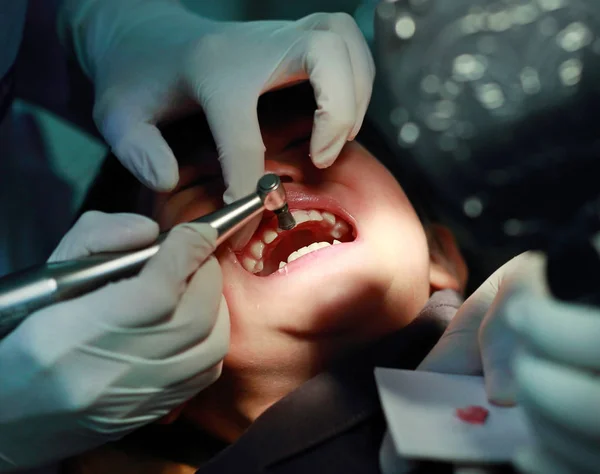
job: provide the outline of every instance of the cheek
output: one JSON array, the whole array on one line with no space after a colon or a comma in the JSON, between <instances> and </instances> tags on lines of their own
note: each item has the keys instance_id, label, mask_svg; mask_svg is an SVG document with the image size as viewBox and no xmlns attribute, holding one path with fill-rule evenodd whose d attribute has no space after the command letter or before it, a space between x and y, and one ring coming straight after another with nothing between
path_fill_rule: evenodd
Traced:
<instances>
[{"instance_id":1,"label":"cheek","mask_svg":"<svg viewBox=\"0 0 600 474\"><path fill-rule=\"evenodd\" d=\"M215 211L222 206L222 200L219 194L212 192L207 192L207 190L201 187L196 187L187 189L175 195L168 198L159 198L159 201L155 207L159 210L156 214L156 219L162 231L163 230L169 229L180 223L188 222Z\"/></svg>"},{"instance_id":2,"label":"cheek","mask_svg":"<svg viewBox=\"0 0 600 474\"><path fill-rule=\"evenodd\" d=\"M377 269L381 279L386 281L388 288L386 295L386 313L395 318L400 325L410 321L418 312L426 302L430 295L429 266L430 262L429 251L425 230L411 203L396 179L386 168L359 145L355 144L346 147L347 153L341 172L356 196L361 197L357 201L357 218L361 225L361 232L369 249L370 262L364 263ZM361 174L354 173L355 169L361 169Z\"/></svg>"}]
</instances>

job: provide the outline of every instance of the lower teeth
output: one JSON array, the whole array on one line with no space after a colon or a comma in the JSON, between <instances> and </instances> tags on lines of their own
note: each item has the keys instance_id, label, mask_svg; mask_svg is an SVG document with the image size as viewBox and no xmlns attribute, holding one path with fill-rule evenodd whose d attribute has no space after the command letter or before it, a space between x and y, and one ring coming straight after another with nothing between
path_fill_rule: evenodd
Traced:
<instances>
[{"instance_id":1,"label":"lower teeth","mask_svg":"<svg viewBox=\"0 0 600 474\"><path fill-rule=\"evenodd\" d=\"M302 248L296 251L291 253L288 257L287 262L281 261L279 265L279 269L283 268L287 264L307 254L312 252L332 245L329 242L324 241L322 242L316 242L308 246ZM342 243L338 240L334 240L333 245L334 245Z\"/></svg>"}]
</instances>

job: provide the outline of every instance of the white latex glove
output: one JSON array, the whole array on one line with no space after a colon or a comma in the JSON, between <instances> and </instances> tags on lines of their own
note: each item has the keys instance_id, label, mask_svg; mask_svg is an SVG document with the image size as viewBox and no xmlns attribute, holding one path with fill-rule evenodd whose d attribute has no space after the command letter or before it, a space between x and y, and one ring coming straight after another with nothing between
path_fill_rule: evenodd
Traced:
<instances>
[{"instance_id":1,"label":"white latex glove","mask_svg":"<svg viewBox=\"0 0 600 474\"><path fill-rule=\"evenodd\" d=\"M173 230L158 252L146 265L138 276L108 285L87 295L43 309L33 314L0 344L0 471L35 466L55 461L121 437L139 427L160 418L218 378L229 341L229 320L227 307L222 295L222 277L219 265L211 254L215 247L216 233L210 226L185 224ZM157 237L158 229L155 223L140 216L91 212L84 215L60 243L50 260L75 258L97 252L126 250L149 244Z\"/></svg>"},{"instance_id":2,"label":"white latex glove","mask_svg":"<svg viewBox=\"0 0 600 474\"><path fill-rule=\"evenodd\" d=\"M541 253L529 252L513 258L490 276L464 303L450 323L440 340L419 366L417 370L468 375L485 375L485 383L487 395L490 402L500 405L514 405L516 401L516 389L511 364L517 344L516 334L510 328L504 314L505 306L511 297L525 285L534 293L547 294L547 288L543 278L545 261Z\"/></svg>"},{"instance_id":3,"label":"white latex glove","mask_svg":"<svg viewBox=\"0 0 600 474\"><path fill-rule=\"evenodd\" d=\"M178 182L178 167L172 152L155 126L158 122L184 114L199 104L205 112L219 151L220 160L227 189L224 197L226 204L253 192L264 171L264 146L257 117L257 100L262 93L309 79L314 89L318 106L310 147L312 161L319 168L328 167L334 162L346 141L353 139L359 131L370 99L374 77L374 64L366 42L352 17L346 14L317 13L296 21L221 22L204 19L188 11L176 0L65 0L60 29L64 38L70 38L80 62L96 86L95 121L120 161L143 182L156 190L170 190Z\"/></svg>"},{"instance_id":4,"label":"white latex glove","mask_svg":"<svg viewBox=\"0 0 600 474\"><path fill-rule=\"evenodd\" d=\"M510 328L503 314L508 301L526 283L534 292L542 294L547 292L544 279L531 277L543 275L544 260L541 254L529 252L512 259L495 272L466 300L452 320L440 340L416 370L467 375L485 375L486 391L490 402L500 405L514 405L516 401L516 387L512 369L512 359L517 347L517 336ZM405 474L414 467L413 463L397 456L389 432L385 435L380 454L380 463L384 474Z\"/></svg>"},{"instance_id":5,"label":"white latex glove","mask_svg":"<svg viewBox=\"0 0 600 474\"><path fill-rule=\"evenodd\" d=\"M524 448L517 456L516 465L522 472L541 474L590 474L600 472L600 309L581 305L563 303L550 298L523 292L516 295L505 305L504 316L520 337L521 346L514 360L514 373L518 391L518 401L525 411L535 437L536 445Z\"/></svg>"}]
</instances>

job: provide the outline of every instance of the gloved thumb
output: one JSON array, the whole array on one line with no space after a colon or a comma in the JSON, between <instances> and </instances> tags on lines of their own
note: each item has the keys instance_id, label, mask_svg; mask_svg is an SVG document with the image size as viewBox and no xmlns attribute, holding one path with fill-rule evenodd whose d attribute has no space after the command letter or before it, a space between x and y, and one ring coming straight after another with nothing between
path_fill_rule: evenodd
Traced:
<instances>
[{"instance_id":1,"label":"gloved thumb","mask_svg":"<svg viewBox=\"0 0 600 474\"><path fill-rule=\"evenodd\" d=\"M158 235L159 229L157 223L141 215L127 213L109 214L97 211L90 211L83 214L72 228L63 238L50 257L48 261L53 262L84 257L95 253L115 251L123 251L141 248L154 242Z\"/></svg>"},{"instance_id":2,"label":"gloved thumb","mask_svg":"<svg viewBox=\"0 0 600 474\"><path fill-rule=\"evenodd\" d=\"M491 275L463 304L440 340L417 369L445 373L472 375L484 374L487 394L490 402L503 405L514 404L514 386L512 374L510 370L510 357L514 351L515 338L501 314L506 294L500 290L505 284L506 276L514 272L521 262L513 259Z\"/></svg>"},{"instance_id":3,"label":"gloved thumb","mask_svg":"<svg viewBox=\"0 0 600 474\"><path fill-rule=\"evenodd\" d=\"M478 337L479 328L496 294L496 278L494 274L479 287L463 304L438 342L418 367L418 370L423 370L435 372L468 375L481 374L482 366Z\"/></svg>"},{"instance_id":4,"label":"gloved thumb","mask_svg":"<svg viewBox=\"0 0 600 474\"><path fill-rule=\"evenodd\" d=\"M113 153L126 168L144 185L157 192L166 192L174 189L179 180L178 163L172 151L156 126L148 123L138 123L130 129L117 141L111 144Z\"/></svg>"},{"instance_id":5,"label":"gloved thumb","mask_svg":"<svg viewBox=\"0 0 600 474\"><path fill-rule=\"evenodd\" d=\"M264 174L265 164L265 148L262 138L257 112L257 95L248 91L240 90L239 85L235 93L230 90L228 97L222 97L217 93L207 98L202 96L197 97L203 107L213 136L216 143L226 188L223 198L226 205L255 191L258 180ZM234 250L238 250L247 244L261 220L257 218L231 238L230 242Z\"/></svg>"},{"instance_id":6,"label":"gloved thumb","mask_svg":"<svg viewBox=\"0 0 600 474\"><path fill-rule=\"evenodd\" d=\"M482 323L479 333L479 343L488 399L495 404L503 406L510 406L516 404L516 386L512 368L512 359L516 351L518 343L518 336L509 325L508 312L512 306L508 303L513 301L517 293L528 291L537 294L547 294L547 288L544 278L545 259L542 254L535 252L527 252L512 259L497 272L498 290L491 305Z\"/></svg>"},{"instance_id":7,"label":"gloved thumb","mask_svg":"<svg viewBox=\"0 0 600 474\"><path fill-rule=\"evenodd\" d=\"M513 290L510 280L504 283L496 296L482 323L479 333L479 343L486 391L489 402L502 406L513 406L516 402L516 387L512 369L512 358L517 347L517 335L509 326L503 310Z\"/></svg>"},{"instance_id":8,"label":"gloved thumb","mask_svg":"<svg viewBox=\"0 0 600 474\"><path fill-rule=\"evenodd\" d=\"M99 129L119 161L141 182L152 190L161 192L170 191L177 185L179 178L178 165L175 156L158 129L151 121L151 108L148 104L148 97L128 101L122 98L134 95L128 90L114 88L104 92L98 99L94 107L94 119Z\"/></svg>"}]
</instances>

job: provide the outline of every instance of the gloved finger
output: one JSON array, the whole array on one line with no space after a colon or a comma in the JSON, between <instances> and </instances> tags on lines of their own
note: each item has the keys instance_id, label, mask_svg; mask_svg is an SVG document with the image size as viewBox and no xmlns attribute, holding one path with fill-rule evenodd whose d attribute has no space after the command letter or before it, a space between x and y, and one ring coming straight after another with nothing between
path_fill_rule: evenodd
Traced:
<instances>
[{"instance_id":1,"label":"gloved finger","mask_svg":"<svg viewBox=\"0 0 600 474\"><path fill-rule=\"evenodd\" d=\"M368 44L354 19L346 13L315 13L299 20L295 23L300 27L308 29L331 31L343 39L348 50L352 71L352 77L354 84L356 111L354 126L348 139L354 140L360 129L370 101L375 73L375 65Z\"/></svg>"},{"instance_id":2,"label":"gloved finger","mask_svg":"<svg viewBox=\"0 0 600 474\"><path fill-rule=\"evenodd\" d=\"M171 149L156 126L149 123L138 123L127 131L119 142L115 143L111 148L117 159L143 184L156 192L166 192L175 188L179 180L179 171L177 161Z\"/></svg>"},{"instance_id":3,"label":"gloved finger","mask_svg":"<svg viewBox=\"0 0 600 474\"><path fill-rule=\"evenodd\" d=\"M147 278L156 284L158 279L163 283L161 287L170 289L169 294L176 294L178 299L183 294L187 280L207 259L216 250L217 231L211 226L207 224L186 223L178 225L171 230L155 256L149 260L138 276L142 279Z\"/></svg>"},{"instance_id":4,"label":"gloved finger","mask_svg":"<svg viewBox=\"0 0 600 474\"><path fill-rule=\"evenodd\" d=\"M325 168L331 165L338 156L353 130L357 111L353 73L348 49L344 40L338 34L322 31L313 31L306 34L296 47L302 48L300 54L302 58L300 62L314 90L317 107L314 116L314 123L310 147L311 159L317 168Z\"/></svg>"},{"instance_id":5,"label":"gloved finger","mask_svg":"<svg viewBox=\"0 0 600 474\"><path fill-rule=\"evenodd\" d=\"M218 379L222 370L222 362L197 374L190 379L167 387L148 387L144 386L128 387L111 387L109 392L103 394L102 400L86 411L87 417L79 423L91 432L103 436L120 437L137 428L161 418L173 410Z\"/></svg>"},{"instance_id":6,"label":"gloved finger","mask_svg":"<svg viewBox=\"0 0 600 474\"><path fill-rule=\"evenodd\" d=\"M410 461L406 460L398 454L391 435L388 428L385 434L382 443L379 453L379 465L382 474L409 474L414 467L415 463Z\"/></svg>"},{"instance_id":7,"label":"gloved finger","mask_svg":"<svg viewBox=\"0 0 600 474\"><path fill-rule=\"evenodd\" d=\"M490 308L497 292L496 274L494 274L471 295L463 304L448 326L442 337L418 367L418 370L424 370L436 372L469 375L477 375L482 373L482 364L478 336L480 326L486 314Z\"/></svg>"},{"instance_id":8,"label":"gloved finger","mask_svg":"<svg viewBox=\"0 0 600 474\"><path fill-rule=\"evenodd\" d=\"M258 180L264 174L265 166L265 149L258 120L257 109L257 103L260 90L242 90L233 88L227 90L228 98L216 93L198 95L196 98L202 106L217 146L222 171L226 188L223 198L226 205L255 191ZM234 236L230 240L231 245L234 250L238 250L247 244L260 222L260 216L250 222Z\"/></svg>"},{"instance_id":9,"label":"gloved finger","mask_svg":"<svg viewBox=\"0 0 600 474\"><path fill-rule=\"evenodd\" d=\"M461 309L451 322L442 337L416 369L427 371L452 374L471 375L478 375L482 373L482 365L478 340L478 334L480 315L472 316L470 312Z\"/></svg>"},{"instance_id":10,"label":"gloved finger","mask_svg":"<svg viewBox=\"0 0 600 474\"><path fill-rule=\"evenodd\" d=\"M518 342L518 336L511 328L508 322L508 315L510 311L510 303L518 294L526 291L537 294L545 294L544 270L545 260L542 254L535 252L527 252L512 259L504 265L495 273L499 278L488 280L490 293L496 292L494 299L480 327L479 334L479 341L487 396L490 402L502 406L511 406L516 404L516 395L517 389L512 367L512 359L517 350Z\"/></svg>"},{"instance_id":11,"label":"gloved finger","mask_svg":"<svg viewBox=\"0 0 600 474\"><path fill-rule=\"evenodd\" d=\"M514 291L522 291L521 281L539 266L540 257L532 253L526 253L512 259L495 272L465 301L440 340L419 366L419 370L470 375L485 374L486 394L490 402L500 405L513 405L515 401L515 385L511 367L511 358L517 343L517 338L506 322L503 309Z\"/></svg>"},{"instance_id":12,"label":"gloved finger","mask_svg":"<svg viewBox=\"0 0 600 474\"><path fill-rule=\"evenodd\" d=\"M451 322L440 340L420 365L418 369L447 373L470 375L476 375L481 374L483 369L479 339L479 331L482 323L487 316L497 295L506 274L511 272L517 263L515 258L508 262L490 276L463 304Z\"/></svg>"},{"instance_id":13,"label":"gloved finger","mask_svg":"<svg viewBox=\"0 0 600 474\"><path fill-rule=\"evenodd\" d=\"M518 339L516 335L508 326L503 318L491 318L489 324L485 323L481 330L479 339L486 392L489 401L495 405L504 406L512 406L516 404L517 399L516 395L517 391L516 383L512 368L512 360L518 346Z\"/></svg>"},{"instance_id":14,"label":"gloved finger","mask_svg":"<svg viewBox=\"0 0 600 474\"><path fill-rule=\"evenodd\" d=\"M197 374L191 378L180 383L165 388L148 397L143 398L141 402L131 409L126 411L120 410L120 412L125 413L127 419L136 419L151 415L151 421L160 419L182 406L185 402L189 400L216 381L222 373L222 362L219 363Z\"/></svg>"},{"instance_id":15,"label":"gloved finger","mask_svg":"<svg viewBox=\"0 0 600 474\"><path fill-rule=\"evenodd\" d=\"M524 402L521 404L525 407L527 416L530 422L537 444L543 447L545 452L551 454L553 458L560 459L564 465L568 465L575 472L597 472L598 466L600 466L600 443L598 439L590 439L577 433L566 429L553 423L537 411L537 407Z\"/></svg>"},{"instance_id":16,"label":"gloved finger","mask_svg":"<svg viewBox=\"0 0 600 474\"><path fill-rule=\"evenodd\" d=\"M508 302L506 313L509 323L519 334L525 343L558 362L592 370L600 370L600 313L597 308L575 305L545 298L539 298L525 294L518 294Z\"/></svg>"},{"instance_id":17,"label":"gloved finger","mask_svg":"<svg viewBox=\"0 0 600 474\"><path fill-rule=\"evenodd\" d=\"M182 384L193 390L201 390L203 383L212 381L213 375L205 371L221 362L228 351L230 330L229 313L224 299L222 297L215 324L211 332L203 341L172 357L160 360L139 359L131 356L123 356L124 360L129 357L135 365L135 370L129 373L119 381L119 386L130 387L142 386L155 387L167 387L177 384ZM204 377L196 378L199 374L205 373Z\"/></svg>"},{"instance_id":18,"label":"gloved finger","mask_svg":"<svg viewBox=\"0 0 600 474\"><path fill-rule=\"evenodd\" d=\"M133 414L139 406L146 406L146 401L159 395L164 389L160 387L148 387L144 386L128 387L111 386L108 391L103 392L101 399L96 401L96 403L86 410L87 416L79 422L91 432L113 436L117 436L125 429L129 429L133 421L135 426L152 422L153 418L148 411L141 413L136 413L135 420Z\"/></svg>"},{"instance_id":19,"label":"gloved finger","mask_svg":"<svg viewBox=\"0 0 600 474\"><path fill-rule=\"evenodd\" d=\"M221 300L222 290L222 274L217 259L211 256L206 260L191 278L186 290L171 315L165 318L165 321L150 325L131 327L109 326L105 325L106 330L103 335L95 340L94 347L113 353L132 355L136 357L151 359L162 359L173 356L193 345L202 342L210 333L214 326Z\"/></svg>"},{"instance_id":20,"label":"gloved finger","mask_svg":"<svg viewBox=\"0 0 600 474\"><path fill-rule=\"evenodd\" d=\"M142 183L153 190L161 192L171 191L177 184L179 179L178 164L172 151L155 125L147 104L143 106L132 100L131 93L127 90L114 90L97 101L94 107L94 119L100 131L121 163ZM129 96L129 103L123 104L122 96ZM148 98L141 97L139 102L148 102Z\"/></svg>"},{"instance_id":21,"label":"gloved finger","mask_svg":"<svg viewBox=\"0 0 600 474\"><path fill-rule=\"evenodd\" d=\"M528 446L519 450L514 458L513 463L520 473L527 474L575 474L569 464L548 450L540 446Z\"/></svg>"},{"instance_id":22,"label":"gloved finger","mask_svg":"<svg viewBox=\"0 0 600 474\"><path fill-rule=\"evenodd\" d=\"M75 344L85 344L89 341L94 341L100 351L104 345L108 354L116 350L116 345L110 342L116 328L148 327L165 321L173 312L185 290L188 279L215 249L217 233L215 229L205 224L184 224L173 229L157 253L146 265L137 277L109 285L81 297L51 306L35 313L23 323L30 326L30 338L42 337L46 343L39 345L47 350L60 350L63 346L62 341L68 340ZM49 333L41 329L49 326L42 324L41 319L52 321L49 327L60 328L62 338L48 340ZM127 353L136 349L131 343L131 338L120 339L119 347Z\"/></svg>"},{"instance_id":23,"label":"gloved finger","mask_svg":"<svg viewBox=\"0 0 600 474\"><path fill-rule=\"evenodd\" d=\"M50 257L48 261L53 262L84 257L95 253L115 251L123 251L137 249L153 243L157 238L159 230L157 223L143 216L129 213L109 214L97 211L88 211L81 216L73 227L63 238Z\"/></svg>"},{"instance_id":24,"label":"gloved finger","mask_svg":"<svg viewBox=\"0 0 600 474\"><path fill-rule=\"evenodd\" d=\"M527 350L521 350L515 358L514 367L515 376L519 387L519 396L525 404L536 407L537 411L550 421L572 431L600 442L600 411L598 411L598 400L600 400L600 384L597 377L590 372L580 371L570 367L563 366L535 355Z\"/></svg>"},{"instance_id":25,"label":"gloved finger","mask_svg":"<svg viewBox=\"0 0 600 474\"><path fill-rule=\"evenodd\" d=\"M487 397L490 402L502 406L511 406L516 404L516 383L512 368L512 362L518 346L518 336L510 327L507 321L506 314L507 306L518 286L515 280L505 279L480 327L478 335Z\"/></svg>"}]
</instances>

